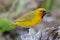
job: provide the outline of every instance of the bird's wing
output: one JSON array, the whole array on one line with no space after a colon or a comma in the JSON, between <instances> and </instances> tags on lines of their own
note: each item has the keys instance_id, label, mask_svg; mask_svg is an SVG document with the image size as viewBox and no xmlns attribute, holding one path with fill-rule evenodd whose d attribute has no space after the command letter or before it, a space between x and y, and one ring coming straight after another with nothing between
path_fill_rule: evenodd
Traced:
<instances>
[{"instance_id":1,"label":"bird's wing","mask_svg":"<svg viewBox=\"0 0 60 40\"><path fill-rule=\"evenodd\" d=\"M25 15L24 14L21 18L20 17L18 21L21 22L29 21L33 19L35 15L33 14L36 14L32 12L30 13L29 13Z\"/></svg>"}]
</instances>

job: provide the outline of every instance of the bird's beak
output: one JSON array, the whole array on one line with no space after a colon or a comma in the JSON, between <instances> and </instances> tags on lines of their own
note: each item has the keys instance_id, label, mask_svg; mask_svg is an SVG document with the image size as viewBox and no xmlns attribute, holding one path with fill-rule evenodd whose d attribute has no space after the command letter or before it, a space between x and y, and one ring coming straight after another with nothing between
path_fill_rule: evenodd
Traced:
<instances>
[{"instance_id":1,"label":"bird's beak","mask_svg":"<svg viewBox=\"0 0 60 40\"><path fill-rule=\"evenodd\" d=\"M43 14L42 19L46 14L47 12L48 14L48 11L43 11Z\"/></svg>"},{"instance_id":2,"label":"bird's beak","mask_svg":"<svg viewBox=\"0 0 60 40\"><path fill-rule=\"evenodd\" d=\"M44 15L49 12L47 11L42 12L44 13Z\"/></svg>"}]
</instances>

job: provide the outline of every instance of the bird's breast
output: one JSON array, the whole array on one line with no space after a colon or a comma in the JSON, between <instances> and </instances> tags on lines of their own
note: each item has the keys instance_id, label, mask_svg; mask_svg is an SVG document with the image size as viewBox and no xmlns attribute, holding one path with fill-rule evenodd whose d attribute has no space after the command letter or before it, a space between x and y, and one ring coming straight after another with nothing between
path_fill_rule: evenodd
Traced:
<instances>
[{"instance_id":1,"label":"bird's breast","mask_svg":"<svg viewBox=\"0 0 60 40\"><path fill-rule=\"evenodd\" d=\"M21 22L19 23L21 27L33 27L42 21L43 20L39 17L36 17L32 19L32 20L24 22Z\"/></svg>"}]
</instances>

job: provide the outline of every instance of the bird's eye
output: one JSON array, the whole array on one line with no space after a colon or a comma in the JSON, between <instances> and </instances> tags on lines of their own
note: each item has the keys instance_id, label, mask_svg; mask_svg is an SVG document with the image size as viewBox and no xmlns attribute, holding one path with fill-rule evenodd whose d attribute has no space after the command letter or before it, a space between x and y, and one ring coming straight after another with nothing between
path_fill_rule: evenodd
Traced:
<instances>
[{"instance_id":1,"label":"bird's eye","mask_svg":"<svg viewBox=\"0 0 60 40\"><path fill-rule=\"evenodd\" d=\"M39 12L44 12L42 10Z\"/></svg>"},{"instance_id":2,"label":"bird's eye","mask_svg":"<svg viewBox=\"0 0 60 40\"><path fill-rule=\"evenodd\" d=\"M44 14L46 11L43 11Z\"/></svg>"},{"instance_id":3,"label":"bird's eye","mask_svg":"<svg viewBox=\"0 0 60 40\"><path fill-rule=\"evenodd\" d=\"M39 12L46 13L46 11L44 10L42 10Z\"/></svg>"}]
</instances>

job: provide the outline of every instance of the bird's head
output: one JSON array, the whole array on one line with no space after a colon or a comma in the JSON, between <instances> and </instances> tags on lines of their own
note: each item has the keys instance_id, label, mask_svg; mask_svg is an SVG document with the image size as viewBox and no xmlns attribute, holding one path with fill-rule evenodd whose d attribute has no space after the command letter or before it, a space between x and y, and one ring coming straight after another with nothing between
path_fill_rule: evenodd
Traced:
<instances>
[{"instance_id":1,"label":"bird's head","mask_svg":"<svg viewBox=\"0 0 60 40\"><path fill-rule=\"evenodd\" d=\"M43 18L47 12L46 9L42 8L39 8L35 11L37 12L39 16Z\"/></svg>"}]
</instances>

